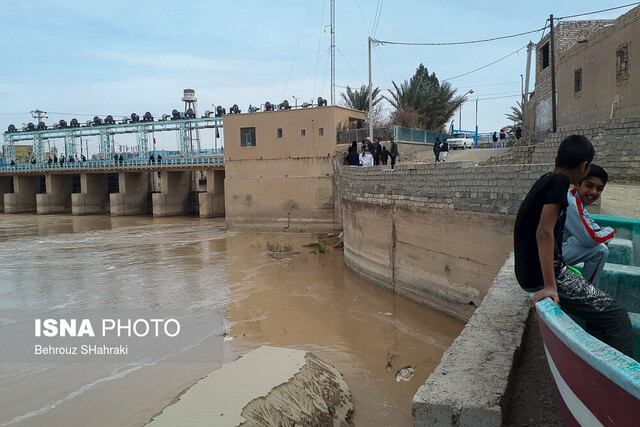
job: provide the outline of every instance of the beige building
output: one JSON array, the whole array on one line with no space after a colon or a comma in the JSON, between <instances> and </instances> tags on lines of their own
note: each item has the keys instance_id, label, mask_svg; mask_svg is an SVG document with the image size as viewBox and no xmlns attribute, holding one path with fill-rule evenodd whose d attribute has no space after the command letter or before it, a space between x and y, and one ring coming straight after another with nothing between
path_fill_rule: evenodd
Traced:
<instances>
[{"instance_id":1,"label":"beige building","mask_svg":"<svg viewBox=\"0 0 640 427\"><path fill-rule=\"evenodd\" d=\"M603 28L590 34L562 54L558 61L558 79L561 83L558 87L558 126L564 126L590 124L614 118L640 116L640 36L640 5Z\"/></svg>"},{"instance_id":2,"label":"beige building","mask_svg":"<svg viewBox=\"0 0 640 427\"><path fill-rule=\"evenodd\" d=\"M556 89L557 111L557 127L598 123L613 118L640 116L640 78L636 69L639 65L637 59L640 55L640 5L614 20L572 21L560 21L554 30L555 46ZM552 127L550 38L548 33L536 46L536 67L535 90L526 105L526 116L525 131L546 132Z\"/></svg>"},{"instance_id":3,"label":"beige building","mask_svg":"<svg viewBox=\"0 0 640 427\"><path fill-rule=\"evenodd\" d=\"M364 120L367 113L334 106L291 110L284 110L224 116L225 154L225 204L227 227L232 228L248 227L255 230L300 232L331 231L339 228L339 221L334 180L334 163L338 128L344 128L351 122Z\"/></svg>"},{"instance_id":4,"label":"beige building","mask_svg":"<svg viewBox=\"0 0 640 427\"><path fill-rule=\"evenodd\" d=\"M543 132L552 128L551 81L551 58L550 35L548 32L536 46L535 81L534 90L525 107L525 132ZM589 34L612 22L608 20L591 20L589 21L560 21L554 28L554 43L556 63L556 78L559 65L558 59L570 48L582 40ZM556 86L560 87L563 83L557 77Z\"/></svg>"}]
</instances>

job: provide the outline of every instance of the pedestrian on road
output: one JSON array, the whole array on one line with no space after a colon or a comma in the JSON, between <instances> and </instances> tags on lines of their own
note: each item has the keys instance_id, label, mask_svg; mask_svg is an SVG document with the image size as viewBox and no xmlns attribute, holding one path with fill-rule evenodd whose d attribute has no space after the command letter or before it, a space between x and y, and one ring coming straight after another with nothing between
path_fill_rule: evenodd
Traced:
<instances>
[{"instance_id":1,"label":"pedestrian on road","mask_svg":"<svg viewBox=\"0 0 640 427\"><path fill-rule=\"evenodd\" d=\"M446 162L447 156L448 156L449 148L448 142L445 140L444 140L441 145L442 161L442 162Z\"/></svg>"},{"instance_id":2,"label":"pedestrian on road","mask_svg":"<svg viewBox=\"0 0 640 427\"><path fill-rule=\"evenodd\" d=\"M389 152L386 147L383 146L382 148L381 159L382 165L387 165L389 156Z\"/></svg>"},{"instance_id":3,"label":"pedestrian on road","mask_svg":"<svg viewBox=\"0 0 640 427\"><path fill-rule=\"evenodd\" d=\"M435 157L435 162L440 162L439 156L440 156L442 142L441 144L439 137L436 137L436 139L433 146L433 150Z\"/></svg>"},{"instance_id":4,"label":"pedestrian on road","mask_svg":"<svg viewBox=\"0 0 640 427\"><path fill-rule=\"evenodd\" d=\"M397 156L398 158L399 153L397 144L394 139L393 136L390 140L391 145L389 151L389 155L391 159L391 169L395 169L394 168L396 161Z\"/></svg>"},{"instance_id":5,"label":"pedestrian on road","mask_svg":"<svg viewBox=\"0 0 640 427\"><path fill-rule=\"evenodd\" d=\"M492 146L494 148L498 148L498 139L497 132L494 132L492 138L493 143Z\"/></svg>"}]
</instances>

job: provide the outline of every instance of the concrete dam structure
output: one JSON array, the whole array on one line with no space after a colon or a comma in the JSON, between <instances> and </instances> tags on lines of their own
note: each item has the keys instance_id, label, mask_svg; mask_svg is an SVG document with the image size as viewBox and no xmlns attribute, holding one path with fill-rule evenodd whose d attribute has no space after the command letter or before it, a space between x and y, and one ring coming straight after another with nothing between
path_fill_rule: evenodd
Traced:
<instances>
[{"instance_id":1,"label":"concrete dam structure","mask_svg":"<svg viewBox=\"0 0 640 427\"><path fill-rule=\"evenodd\" d=\"M119 165L111 161L95 161L68 167L53 167L47 164L21 169L8 168L0 171L0 212L11 214L24 213L51 214L68 213L75 215L101 214L108 213L114 216L136 215L151 213L157 217L189 214L194 204L200 217L224 216L224 166L221 157L208 158L167 159L164 164L150 164L146 161L137 161ZM206 175L206 189L194 191L195 172Z\"/></svg>"}]
</instances>

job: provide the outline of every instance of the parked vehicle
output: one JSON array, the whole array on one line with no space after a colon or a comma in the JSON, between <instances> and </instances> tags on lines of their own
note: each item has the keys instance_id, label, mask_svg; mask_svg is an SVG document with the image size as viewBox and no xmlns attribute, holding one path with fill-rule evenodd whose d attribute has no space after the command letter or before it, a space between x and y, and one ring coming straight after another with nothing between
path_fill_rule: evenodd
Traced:
<instances>
[{"instance_id":1,"label":"parked vehicle","mask_svg":"<svg viewBox=\"0 0 640 427\"><path fill-rule=\"evenodd\" d=\"M599 225L616 228L616 236L609 245L610 256L599 284L600 288L627 305L634 332L634 360L586 333L579 323L566 314L550 300L546 299L536 304L540 329L547 359L557 390L560 411L565 426L586 425L638 426L640 417L640 332L640 220L599 215L592 215Z\"/></svg>"},{"instance_id":2,"label":"parked vehicle","mask_svg":"<svg viewBox=\"0 0 640 427\"><path fill-rule=\"evenodd\" d=\"M448 144L450 149L454 149L463 148L461 149L469 148L473 148L475 144L475 139L473 134L465 133L454 133L451 137L447 139Z\"/></svg>"}]
</instances>

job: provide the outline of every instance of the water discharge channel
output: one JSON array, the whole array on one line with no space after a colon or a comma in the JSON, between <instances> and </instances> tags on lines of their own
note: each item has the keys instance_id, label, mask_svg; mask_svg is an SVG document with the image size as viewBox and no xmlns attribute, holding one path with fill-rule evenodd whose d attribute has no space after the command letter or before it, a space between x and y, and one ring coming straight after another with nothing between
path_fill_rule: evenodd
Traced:
<instances>
[{"instance_id":1,"label":"water discharge channel","mask_svg":"<svg viewBox=\"0 0 640 427\"><path fill-rule=\"evenodd\" d=\"M229 233L223 221L188 218L160 218L140 217L1 215L0 220L0 307L3 311L29 308L34 311L55 308L63 315L77 309L177 309L198 308L219 312L219 323L211 326L227 333L222 356L228 362L264 344L309 350L341 371L353 394L355 425L411 425L411 398L437 365L443 353L463 328L462 323L367 283L344 267L343 253L327 244L328 252L320 253L302 245L316 242L316 235ZM215 360L204 358L193 363L167 363L161 359L142 364L102 363L27 363L0 361L0 425L56 426L71 425L142 425L200 378L219 366ZM395 379L399 369L408 366L416 369L409 381ZM292 246L289 253L272 253L267 249L277 246Z\"/></svg>"}]
</instances>

